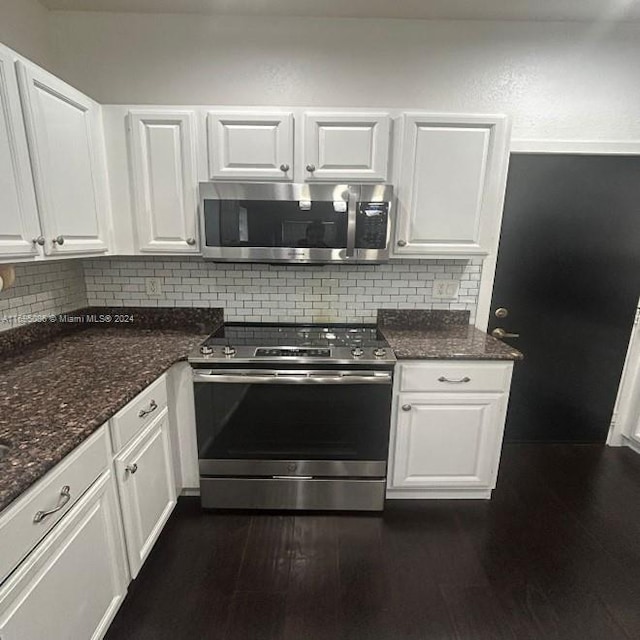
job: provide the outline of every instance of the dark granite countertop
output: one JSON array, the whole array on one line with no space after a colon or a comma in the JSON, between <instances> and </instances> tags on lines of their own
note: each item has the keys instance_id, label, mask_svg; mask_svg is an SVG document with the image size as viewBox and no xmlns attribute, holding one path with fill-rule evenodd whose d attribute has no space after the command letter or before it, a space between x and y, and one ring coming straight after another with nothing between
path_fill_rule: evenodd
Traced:
<instances>
[{"instance_id":1,"label":"dark granite countertop","mask_svg":"<svg viewBox=\"0 0 640 640\"><path fill-rule=\"evenodd\" d=\"M524 356L516 349L469 324L469 311L409 310L380 310L378 314L378 326L399 360L408 359L448 359L471 360L518 360Z\"/></svg>"},{"instance_id":2,"label":"dark granite countertop","mask_svg":"<svg viewBox=\"0 0 640 640\"><path fill-rule=\"evenodd\" d=\"M9 454L0 461L0 512L172 365L180 360L222 322L222 310L211 309L207 318L199 311L199 322L192 322L182 309L172 317L170 312L164 311L156 315L139 315L137 323L115 329L112 324L83 326L63 330L52 336L50 328L42 328L45 341L37 341L31 334L39 328L29 326L30 337L26 348L23 335L17 342L17 349L7 354L6 344L13 339L0 334L0 341L5 341L5 352L0 373L0 442L10 444ZM135 310L113 310L118 313ZM24 333L27 328L14 330Z\"/></svg>"}]
</instances>

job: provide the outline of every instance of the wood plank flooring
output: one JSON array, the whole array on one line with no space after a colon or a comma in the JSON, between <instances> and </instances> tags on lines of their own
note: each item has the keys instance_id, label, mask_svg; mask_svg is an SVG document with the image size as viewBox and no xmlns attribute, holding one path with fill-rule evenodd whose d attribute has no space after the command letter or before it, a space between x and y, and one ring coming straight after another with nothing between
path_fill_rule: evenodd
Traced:
<instances>
[{"instance_id":1,"label":"wood plank flooring","mask_svg":"<svg viewBox=\"0 0 640 640\"><path fill-rule=\"evenodd\" d=\"M640 638L640 457L627 450L591 445L505 445L498 486L491 501L391 501L382 516L322 514L202 513L197 499L182 498L138 578L130 586L128 595L107 636L107 640L458 640L611 640Z\"/></svg>"}]
</instances>

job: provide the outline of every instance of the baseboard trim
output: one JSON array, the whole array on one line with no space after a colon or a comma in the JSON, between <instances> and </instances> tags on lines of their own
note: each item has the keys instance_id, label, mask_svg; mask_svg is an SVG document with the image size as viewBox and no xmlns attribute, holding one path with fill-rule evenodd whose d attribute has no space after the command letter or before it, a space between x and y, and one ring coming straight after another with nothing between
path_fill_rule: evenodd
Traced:
<instances>
[{"instance_id":1,"label":"baseboard trim","mask_svg":"<svg viewBox=\"0 0 640 640\"><path fill-rule=\"evenodd\" d=\"M419 500L440 499L451 499L455 500L468 499L478 499L487 500L491 499L492 489L470 490L462 490L458 489L448 490L444 489L422 490L400 490L388 489L386 495L386 500L401 499Z\"/></svg>"}]
</instances>

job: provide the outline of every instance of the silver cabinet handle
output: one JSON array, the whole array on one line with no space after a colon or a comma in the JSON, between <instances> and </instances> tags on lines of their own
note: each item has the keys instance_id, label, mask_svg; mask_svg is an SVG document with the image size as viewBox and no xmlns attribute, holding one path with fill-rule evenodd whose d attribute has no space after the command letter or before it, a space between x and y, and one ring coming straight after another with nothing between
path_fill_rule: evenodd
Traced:
<instances>
[{"instance_id":1,"label":"silver cabinet handle","mask_svg":"<svg viewBox=\"0 0 640 640\"><path fill-rule=\"evenodd\" d=\"M462 377L464 378L456 379L451 379L444 376L442 376L438 378L438 382L454 383L452 384L467 383L471 381L471 379L467 376Z\"/></svg>"},{"instance_id":2,"label":"silver cabinet handle","mask_svg":"<svg viewBox=\"0 0 640 640\"><path fill-rule=\"evenodd\" d=\"M58 506L50 510L44 511L38 511L35 515L33 519L34 523L39 523L47 517L61 510L68 503L71 498L70 486L66 485L62 487L60 494L60 500Z\"/></svg>"},{"instance_id":3,"label":"silver cabinet handle","mask_svg":"<svg viewBox=\"0 0 640 640\"><path fill-rule=\"evenodd\" d=\"M398 240L397 243L398 246L403 247L407 245L407 243L406 241L401 239L402 240Z\"/></svg>"},{"instance_id":4,"label":"silver cabinet handle","mask_svg":"<svg viewBox=\"0 0 640 640\"><path fill-rule=\"evenodd\" d=\"M196 240L194 237L190 237L186 239L186 243L191 246L195 245L196 244Z\"/></svg>"},{"instance_id":5,"label":"silver cabinet handle","mask_svg":"<svg viewBox=\"0 0 640 640\"><path fill-rule=\"evenodd\" d=\"M519 338L521 334L515 333L510 333L505 330L501 328L496 328L492 330L491 335L496 338L500 339L509 338Z\"/></svg>"},{"instance_id":6,"label":"silver cabinet handle","mask_svg":"<svg viewBox=\"0 0 640 640\"><path fill-rule=\"evenodd\" d=\"M311 164L307 164L306 166L306 170L310 173L311 173L315 172L316 168L315 165Z\"/></svg>"},{"instance_id":7,"label":"silver cabinet handle","mask_svg":"<svg viewBox=\"0 0 640 640\"><path fill-rule=\"evenodd\" d=\"M54 244L63 245L65 241L64 237L62 235L56 236L58 237L53 238L52 243Z\"/></svg>"},{"instance_id":8,"label":"silver cabinet handle","mask_svg":"<svg viewBox=\"0 0 640 640\"><path fill-rule=\"evenodd\" d=\"M135 463L133 463L126 466L125 469L126 472L131 474L132 475L136 473L138 469L138 465Z\"/></svg>"},{"instance_id":9,"label":"silver cabinet handle","mask_svg":"<svg viewBox=\"0 0 640 640\"><path fill-rule=\"evenodd\" d=\"M289 164L285 163L284 163L280 165L280 167L281 171L286 173L287 172L291 169L290 168Z\"/></svg>"},{"instance_id":10,"label":"silver cabinet handle","mask_svg":"<svg viewBox=\"0 0 640 640\"><path fill-rule=\"evenodd\" d=\"M40 236L36 238L33 238L32 243L40 246L44 246L46 241L45 242L45 238L42 236Z\"/></svg>"},{"instance_id":11,"label":"silver cabinet handle","mask_svg":"<svg viewBox=\"0 0 640 640\"><path fill-rule=\"evenodd\" d=\"M143 418L152 413L158 408L158 406L156 402L153 398L150 402L149 407L148 409L141 409L138 414L139 418Z\"/></svg>"},{"instance_id":12,"label":"silver cabinet handle","mask_svg":"<svg viewBox=\"0 0 640 640\"><path fill-rule=\"evenodd\" d=\"M410 404L405 404L401 407L403 411L410 411L412 407L411 406Z\"/></svg>"}]
</instances>

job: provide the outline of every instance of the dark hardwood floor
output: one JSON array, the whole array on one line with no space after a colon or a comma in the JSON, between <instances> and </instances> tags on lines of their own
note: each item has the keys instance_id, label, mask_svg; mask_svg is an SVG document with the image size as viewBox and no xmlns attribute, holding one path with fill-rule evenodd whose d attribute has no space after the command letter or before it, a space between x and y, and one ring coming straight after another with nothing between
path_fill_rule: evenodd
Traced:
<instances>
[{"instance_id":1,"label":"dark hardwood floor","mask_svg":"<svg viewBox=\"0 0 640 640\"><path fill-rule=\"evenodd\" d=\"M390 501L383 515L204 513L196 499L182 499L138 578L130 586L129 593L108 634L107 640L242 640L419 640L508 640L613 640L640 637L640 457L629 451L589 445L505 445L498 486L491 501Z\"/></svg>"}]
</instances>

